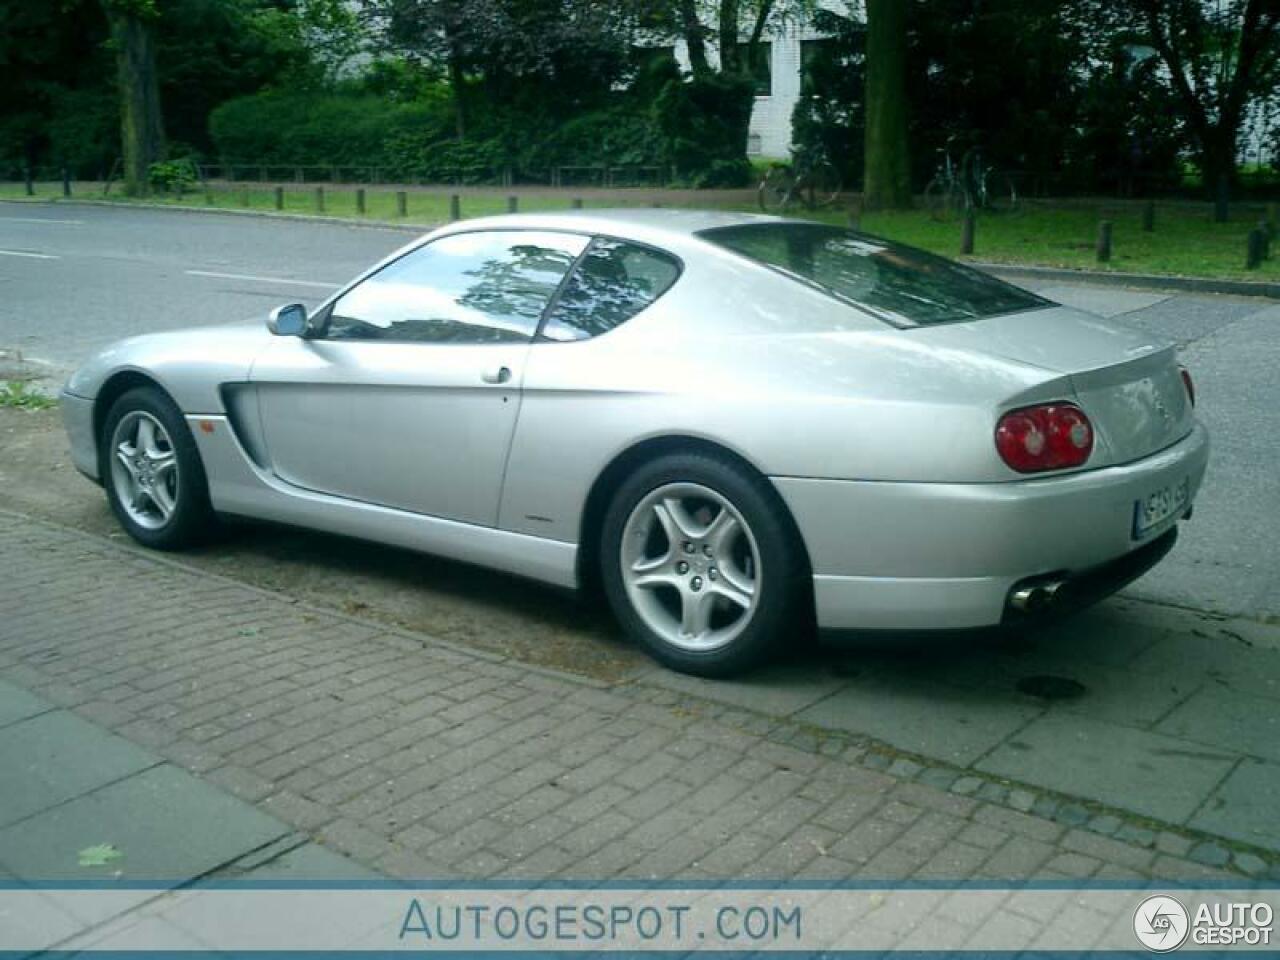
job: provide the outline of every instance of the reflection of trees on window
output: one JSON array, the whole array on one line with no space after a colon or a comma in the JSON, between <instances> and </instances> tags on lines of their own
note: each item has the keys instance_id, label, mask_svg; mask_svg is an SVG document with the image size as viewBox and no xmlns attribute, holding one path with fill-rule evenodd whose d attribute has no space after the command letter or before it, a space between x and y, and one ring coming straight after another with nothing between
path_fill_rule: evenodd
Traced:
<instances>
[{"instance_id":1,"label":"reflection of trees on window","mask_svg":"<svg viewBox=\"0 0 1280 960\"><path fill-rule=\"evenodd\" d=\"M387 340L436 343L479 343L528 342L547 304L587 240L582 236L531 231L486 231L449 235L407 255L355 287L335 304L327 333L329 339Z\"/></svg>"},{"instance_id":2,"label":"reflection of trees on window","mask_svg":"<svg viewBox=\"0 0 1280 960\"><path fill-rule=\"evenodd\" d=\"M614 240L597 237L566 285L543 329L543 335L552 340L564 341L590 338L609 331L640 312L671 286L678 274L678 266L671 258L655 251Z\"/></svg>"},{"instance_id":3,"label":"reflection of trees on window","mask_svg":"<svg viewBox=\"0 0 1280 960\"><path fill-rule=\"evenodd\" d=\"M528 244L512 245L503 256L487 259L480 265L464 272L475 280L458 299L459 304L478 311L495 320L509 319L531 336L546 305L576 257L567 251Z\"/></svg>"}]
</instances>

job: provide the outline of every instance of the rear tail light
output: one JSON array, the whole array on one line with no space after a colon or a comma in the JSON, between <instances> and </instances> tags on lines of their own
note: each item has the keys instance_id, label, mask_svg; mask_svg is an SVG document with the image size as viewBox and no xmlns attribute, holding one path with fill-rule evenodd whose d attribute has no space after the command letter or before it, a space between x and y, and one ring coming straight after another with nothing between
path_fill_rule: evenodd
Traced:
<instances>
[{"instance_id":1,"label":"rear tail light","mask_svg":"<svg viewBox=\"0 0 1280 960\"><path fill-rule=\"evenodd\" d=\"M1194 384L1188 368L1180 367L1180 374L1190 402L1193 408L1196 402L1196 396Z\"/></svg>"},{"instance_id":2,"label":"rear tail light","mask_svg":"<svg viewBox=\"0 0 1280 960\"><path fill-rule=\"evenodd\" d=\"M998 452L1005 463L1018 472L1029 473L1079 466L1088 460L1094 443L1094 433L1090 422L1080 407L1067 403L1053 403L1017 409L1002 416L996 428L995 441Z\"/></svg>"}]
</instances>

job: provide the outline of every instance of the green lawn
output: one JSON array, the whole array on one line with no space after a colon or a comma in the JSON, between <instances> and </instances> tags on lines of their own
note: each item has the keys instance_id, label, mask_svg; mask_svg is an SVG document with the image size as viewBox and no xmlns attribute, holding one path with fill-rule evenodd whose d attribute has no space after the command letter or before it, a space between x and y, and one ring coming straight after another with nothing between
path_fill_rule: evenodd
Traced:
<instances>
[{"instance_id":1,"label":"green lawn","mask_svg":"<svg viewBox=\"0 0 1280 960\"><path fill-rule=\"evenodd\" d=\"M1032 201L1013 214L985 214L978 218L974 260L1141 273L1280 281L1280 237L1275 242L1276 253L1257 270L1245 270L1247 233L1267 214L1262 206L1235 205L1231 223L1213 223L1208 205L1176 201L1157 204L1155 231L1141 231L1141 203L1102 200ZM953 257L960 253L960 221L937 222L922 211L867 214L862 221L863 230ZM632 206L706 207L755 210L750 191L582 190L585 207ZM462 216L472 217L506 212L508 194L518 195L520 211L567 209L574 195L573 189L460 189ZM114 193L109 199L116 202L275 211L273 188L223 186L212 190L134 201ZM418 189L408 191L408 214L403 222L426 227L448 220L450 187ZM324 215L357 218L355 187L324 187ZM394 189L367 189L366 219L398 221ZM290 185L285 190L285 213L318 214L314 186ZM1113 255L1109 265L1097 264L1094 252L1099 220L1113 222ZM75 184L75 197L102 200L99 185ZM60 199L61 183L37 184L37 198ZM0 184L0 200L23 197L23 184ZM815 218L843 224L847 217L842 209L816 213Z\"/></svg>"}]
</instances>

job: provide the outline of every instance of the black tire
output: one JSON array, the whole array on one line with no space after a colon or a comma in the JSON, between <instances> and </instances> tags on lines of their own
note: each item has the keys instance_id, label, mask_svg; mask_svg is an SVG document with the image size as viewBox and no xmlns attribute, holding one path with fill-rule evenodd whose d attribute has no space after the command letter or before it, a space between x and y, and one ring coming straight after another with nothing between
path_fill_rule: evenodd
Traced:
<instances>
[{"instance_id":1,"label":"black tire","mask_svg":"<svg viewBox=\"0 0 1280 960\"><path fill-rule=\"evenodd\" d=\"M935 177L925 187L925 203L931 218L936 221L949 222L964 208L963 194L955 184Z\"/></svg>"},{"instance_id":2,"label":"black tire","mask_svg":"<svg viewBox=\"0 0 1280 960\"><path fill-rule=\"evenodd\" d=\"M207 479L196 444L180 410L164 392L155 387L138 387L126 392L113 403L105 419L99 442L99 469L111 508L124 529L138 542L153 549L175 550L200 543L213 528L215 519L209 498ZM139 522L122 501L121 484L117 479L115 439L117 430L124 419L139 414L154 418L163 429L176 460L176 477L173 482L172 513L152 527Z\"/></svg>"},{"instance_id":3,"label":"black tire","mask_svg":"<svg viewBox=\"0 0 1280 960\"><path fill-rule=\"evenodd\" d=\"M666 454L639 467L616 491L606 511L602 527L600 551L601 579L608 603L623 628L660 663L679 672L709 677L726 677L743 672L780 653L785 645L802 646L811 636L812 615L805 608L811 597L807 559L787 509L767 479L746 469L726 457L700 452ZM631 601L624 577L623 541L629 520L645 499L670 484L694 485L712 491L728 502L749 530L759 555L758 598L739 633L722 646L708 650L691 650L670 642L648 624Z\"/></svg>"},{"instance_id":4,"label":"black tire","mask_svg":"<svg viewBox=\"0 0 1280 960\"><path fill-rule=\"evenodd\" d=\"M762 180L758 188L758 203L763 212L773 214L783 214L787 211L793 199L795 186L795 176L791 169L784 165L775 165L770 168Z\"/></svg>"},{"instance_id":5,"label":"black tire","mask_svg":"<svg viewBox=\"0 0 1280 960\"><path fill-rule=\"evenodd\" d=\"M834 165L826 161L821 161L810 171L806 193L809 209L817 209L829 207L839 199L842 188L841 176Z\"/></svg>"}]
</instances>

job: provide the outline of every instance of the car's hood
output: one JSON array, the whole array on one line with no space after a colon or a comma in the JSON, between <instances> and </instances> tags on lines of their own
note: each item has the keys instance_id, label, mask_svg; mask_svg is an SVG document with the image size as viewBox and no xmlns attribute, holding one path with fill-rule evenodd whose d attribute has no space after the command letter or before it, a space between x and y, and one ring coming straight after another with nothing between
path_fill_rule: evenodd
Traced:
<instances>
[{"instance_id":1,"label":"car's hood","mask_svg":"<svg viewBox=\"0 0 1280 960\"><path fill-rule=\"evenodd\" d=\"M260 319L215 326L182 329L141 335L116 342L100 351L73 373L67 384L68 393L93 398L110 377L125 371L135 371L147 375L165 388L185 412L212 412L222 409L217 387L222 383L247 380L250 367L272 336Z\"/></svg>"}]
</instances>

